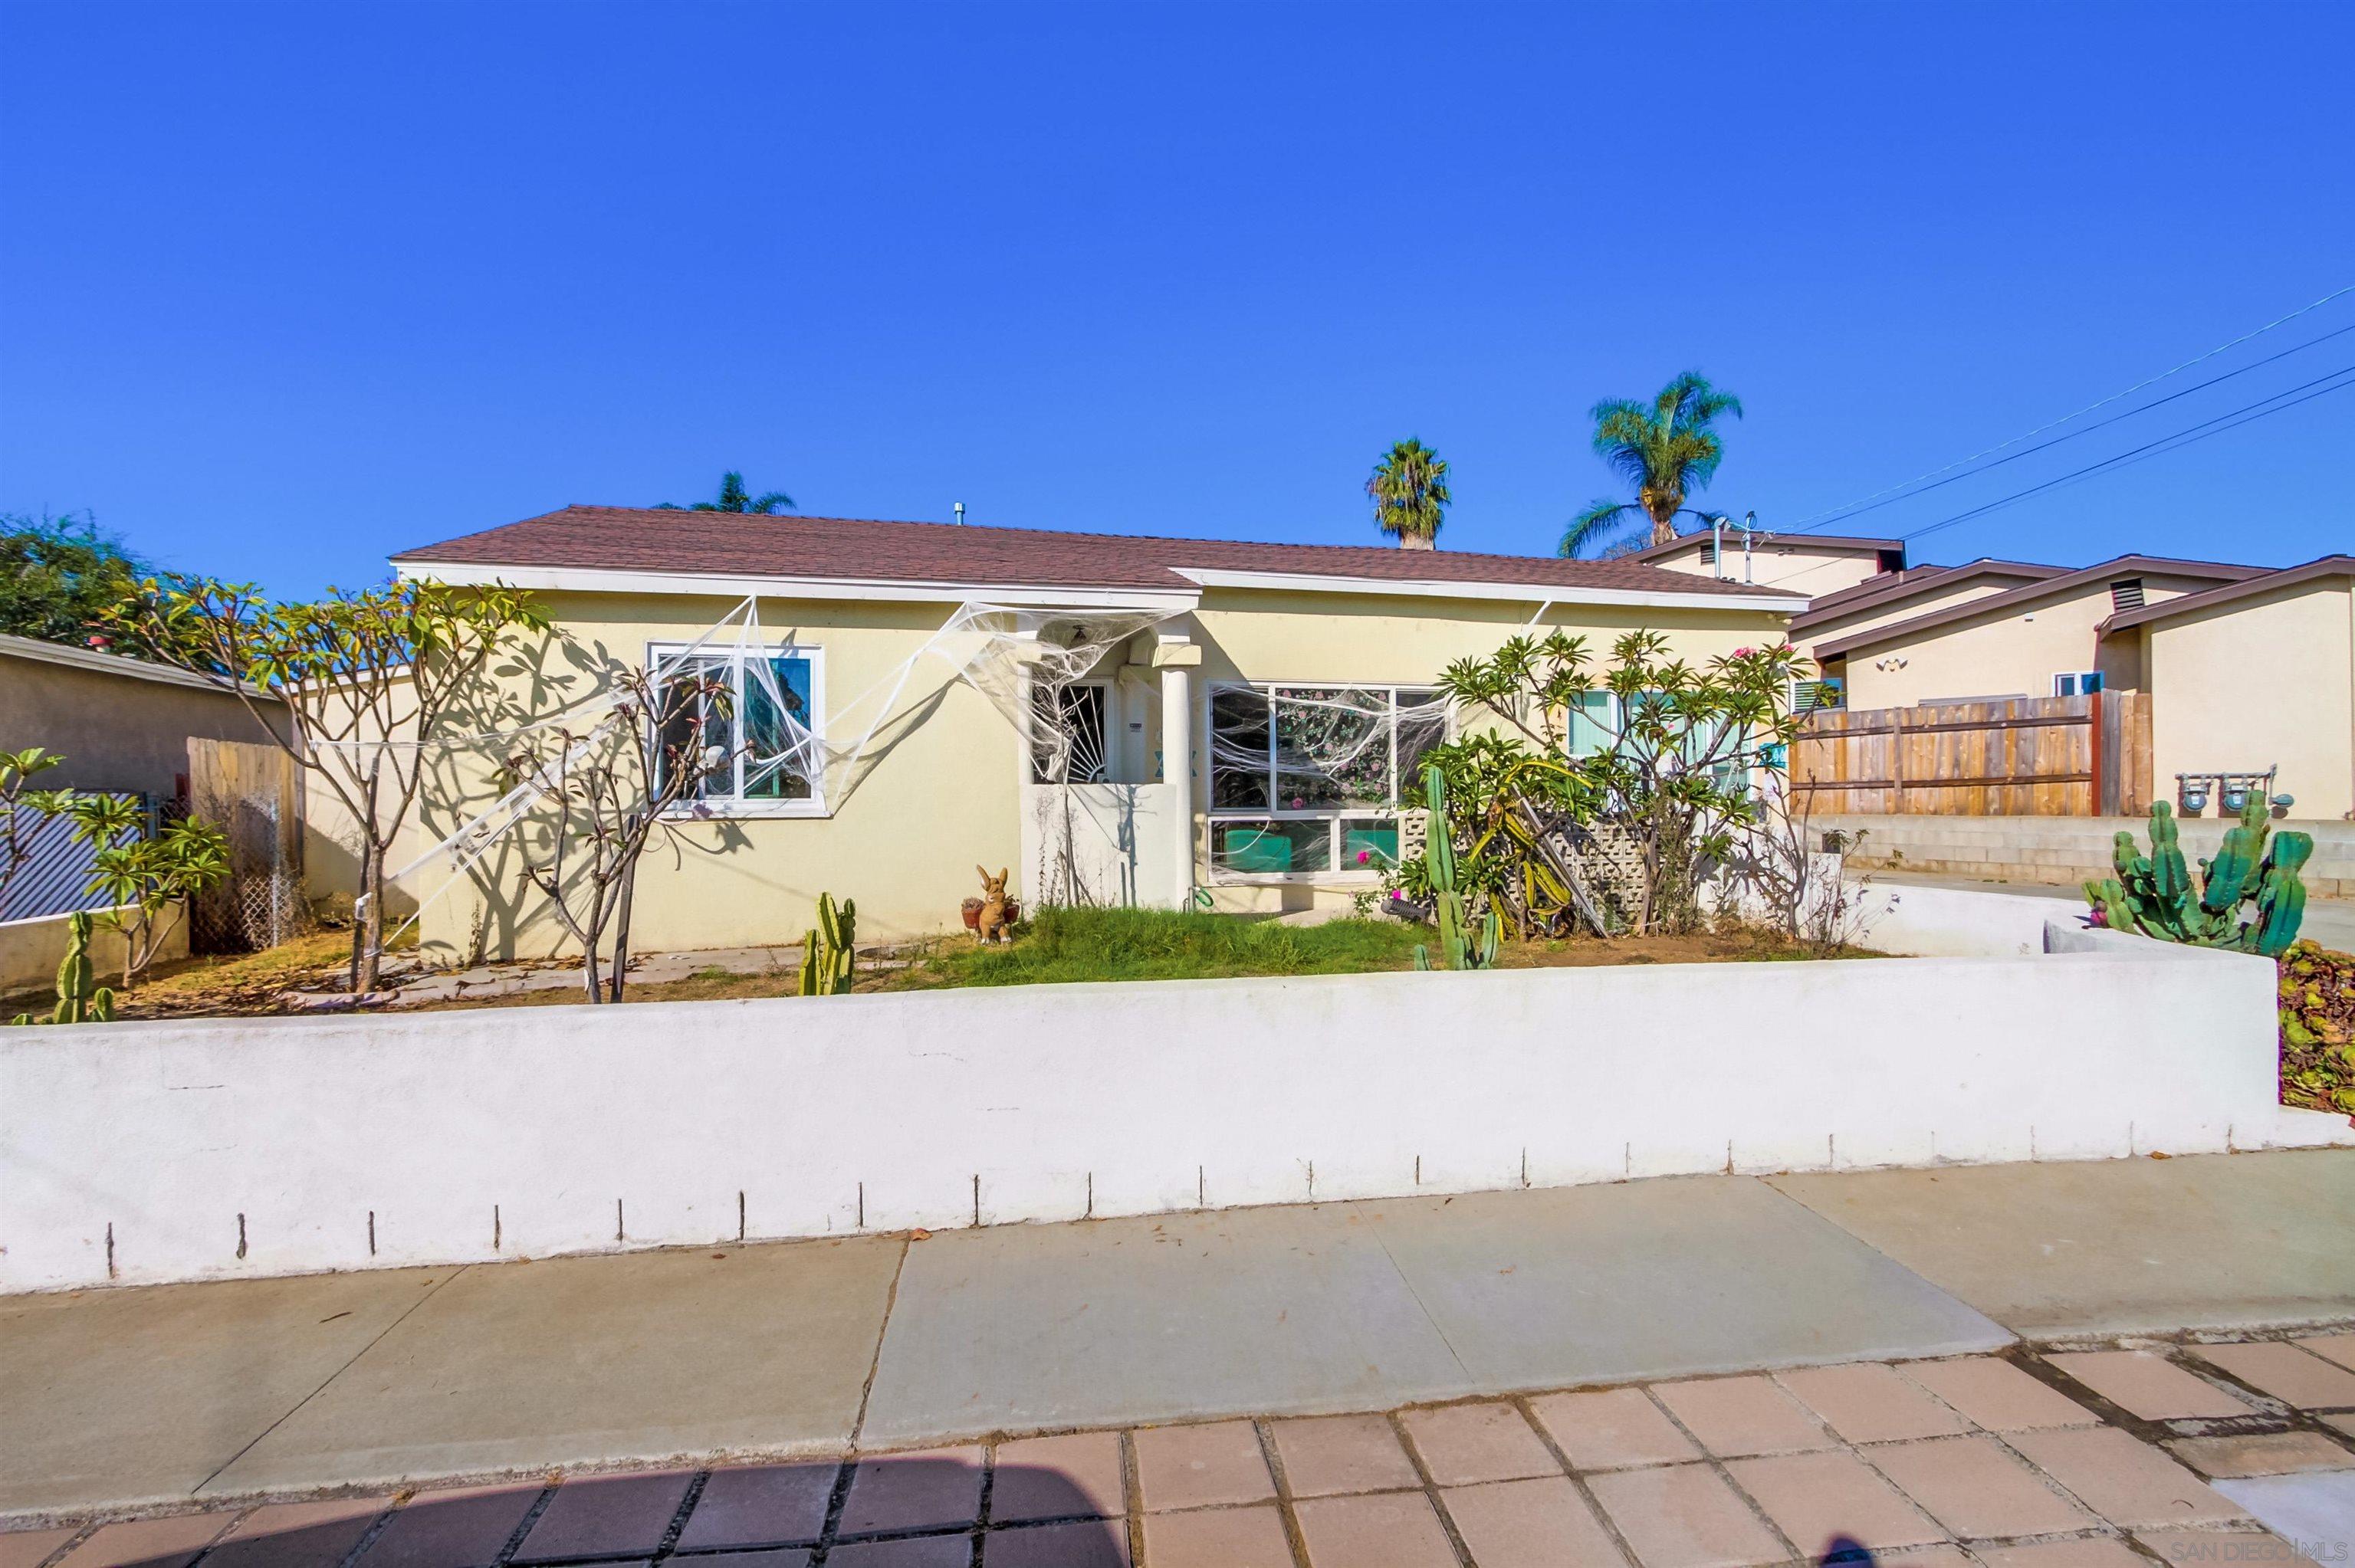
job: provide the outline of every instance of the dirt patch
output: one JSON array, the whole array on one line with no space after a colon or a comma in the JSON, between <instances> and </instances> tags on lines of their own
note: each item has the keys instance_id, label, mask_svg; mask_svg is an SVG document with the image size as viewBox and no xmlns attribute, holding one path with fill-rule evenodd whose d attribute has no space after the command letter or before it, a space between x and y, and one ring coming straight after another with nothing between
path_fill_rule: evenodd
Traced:
<instances>
[{"instance_id":1,"label":"dirt patch","mask_svg":"<svg viewBox=\"0 0 2355 1568\"><path fill-rule=\"evenodd\" d=\"M1889 956L1847 946L1824 949L1796 944L1780 936L1743 929L1729 933L1624 937L1606 941L1591 938L1524 943L1509 941L1500 944L1497 967L1505 969L1764 961L1796 961L1826 959L1870 959Z\"/></svg>"}]
</instances>

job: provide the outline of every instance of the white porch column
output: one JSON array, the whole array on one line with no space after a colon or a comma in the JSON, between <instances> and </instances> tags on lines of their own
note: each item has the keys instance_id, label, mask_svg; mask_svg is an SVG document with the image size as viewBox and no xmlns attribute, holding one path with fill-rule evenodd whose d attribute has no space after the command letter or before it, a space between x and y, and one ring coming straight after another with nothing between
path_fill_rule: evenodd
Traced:
<instances>
[{"instance_id":1,"label":"white porch column","mask_svg":"<svg viewBox=\"0 0 2355 1568\"><path fill-rule=\"evenodd\" d=\"M1182 634L1163 633L1157 640L1152 658L1161 675L1163 782L1175 786L1175 828L1172 853L1173 897L1178 909L1189 907L1197 878L1192 759L1193 748L1192 705L1190 670L1201 662L1201 650Z\"/></svg>"}]
</instances>

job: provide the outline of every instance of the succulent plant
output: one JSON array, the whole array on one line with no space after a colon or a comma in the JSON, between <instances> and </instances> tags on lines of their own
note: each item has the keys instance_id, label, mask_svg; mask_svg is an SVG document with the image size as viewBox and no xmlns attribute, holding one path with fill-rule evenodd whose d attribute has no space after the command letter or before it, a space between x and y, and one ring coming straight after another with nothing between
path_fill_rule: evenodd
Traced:
<instances>
[{"instance_id":1,"label":"succulent plant","mask_svg":"<svg viewBox=\"0 0 2355 1568\"><path fill-rule=\"evenodd\" d=\"M29 1013L19 1014L12 1021L14 1024L105 1022L115 1021L114 994L112 989L95 986L95 969L89 952L93 917L88 913L74 913L68 916L68 946L59 969L56 985L57 1004L48 1017L37 1018Z\"/></svg>"},{"instance_id":2,"label":"succulent plant","mask_svg":"<svg viewBox=\"0 0 2355 1568\"><path fill-rule=\"evenodd\" d=\"M1424 769L1427 827L1425 858L1434 901L1444 967L1450 969L1487 969L1495 966L1502 923L1492 903L1479 920L1476 938L1471 927L1463 892L1458 886L1451 825L1447 816L1444 778L1440 767L1433 763ZM1427 971L1434 967L1429 947L1418 945L1415 953L1415 969Z\"/></svg>"},{"instance_id":3,"label":"succulent plant","mask_svg":"<svg viewBox=\"0 0 2355 1568\"><path fill-rule=\"evenodd\" d=\"M2212 859L2200 861L2201 882L2197 893L2180 847L2179 827L2168 801L2154 801L2150 808L2150 854L2142 855L2131 832L2115 835L2113 878L2085 881L2083 890L2105 927L2165 940L2279 957L2296 938L2307 895L2298 872L2314 852L2311 835L2295 832L2272 832L2266 801L2253 795Z\"/></svg>"},{"instance_id":4,"label":"succulent plant","mask_svg":"<svg viewBox=\"0 0 2355 1568\"><path fill-rule=\"evenodd\" d=\"M855 951L856 900L846 899L837 908L829 894L821 893L817 906L818 927L806 934L804 956L797 993L804 996L846 994L851 991Z\"/></svg>"}]
</instances>

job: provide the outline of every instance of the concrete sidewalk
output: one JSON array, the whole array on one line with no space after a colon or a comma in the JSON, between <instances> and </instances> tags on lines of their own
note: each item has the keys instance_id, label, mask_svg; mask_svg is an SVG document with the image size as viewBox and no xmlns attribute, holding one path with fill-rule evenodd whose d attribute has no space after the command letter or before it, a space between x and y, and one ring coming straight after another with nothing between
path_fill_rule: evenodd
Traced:
<instances>
[{"instance_id":1,"label":"concrete sidewalk","mask_svg":"<svg viewBox=\"0 0 2355 1568\"><path fill-rule=\"evenodd\" d=\"M2138 1330L2282 1326L2355 1318L2355 1151L2304 1151L2188 1160L1985 1167L1801 1177L1674 1179L1594 1187L814 1242L10 1298L0 1303L0 1515L68 1515L470 1477L741 1456L835 1456L991 1436L1204 1419L1380 1410L1450 1399L1743 1370L1952 1355L2039 1338Z\"/></svg>"}]
</instances>

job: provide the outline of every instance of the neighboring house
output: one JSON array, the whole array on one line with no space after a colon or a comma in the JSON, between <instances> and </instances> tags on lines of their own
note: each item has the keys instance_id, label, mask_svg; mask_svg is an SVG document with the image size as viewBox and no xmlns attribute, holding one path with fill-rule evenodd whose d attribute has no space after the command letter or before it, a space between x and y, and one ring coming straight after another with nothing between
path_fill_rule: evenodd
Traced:
<instances>
[{"instance_id":1,"label":"neighboring house","mask_svg":"<svg viewBox=\"0 0 2355 1568\"><path fill-rule=\"evenodd\" d=\"M2296 567L2243 575L2237 580L2111 614L2100 628L2103 668L2119 673L2114 687L2136 686L2150 694L2152 774L2158 790L2182 801L2181 778L2196 782L2221 774L2275 773L2272 793L2293 796L2292 818L2330 820L2355 817L2355 556L2335 555ZM2222 811L2221 791L2211 787L2205 814Z\"/></svg>"},{"instance_id":2,"label":"neighboring house","mask_svg":"<svg viewBox=\"0 0 2355 1568\"><path fill-rule=\"evenodd\" d=\"M188 796L191 739L268 743L268 735L239 698L184 672L109 652L0 633L0 749L16 751L37 747L65 759L35 778L33 788L142 796L152 812ZM62 818L44 822L27 844L26 863L10 882L0 920L49 916L87 906L91 853ZM20 980L21 960L37 963L49 949L43 938L31 959L20 949L0 969Z\"/></svg>"},{"instance_id":3,"label":"neighboring house","mask_svg":"<svg viewBox=\"0 0 2355 1568\"><path fill-rule=\"evenodd\" d=\"M1795 639L1828 679L1838 683L1850 708L1874 708L1950 702L2079 695L2105 686L2139 687L2140 671L2119 663L2126 651L2104 645L2099 628L2113 615L2257 577L2262 567L2128 555L2073 571L1990 561L1913 576L1913 583L1891 587L1885 598L1860 592L1849 603L1816 605L1794 623Z\"/></svg>"},{"instance_id":4,"label":"neighboring house","mask_svg":"<svg viewBox=\"0 0 2355 1568\"><path fill-rule=\"evenodd\" d=\"M39 776L38 787L108 792L134 792L167 801L185 793L188 741L191 737L269 744L270 736L240 699L186 672L120 655L0 633L0 749L19 750L35 745L66 758L62 765Z\"/></svg>"},{"instance_id":5,"label":"neighboring house","mask_svg":"<svg viewBox=\"0 0 2355 1568\"><path fill-rule=\"evenodd\" d=\"M1812 598L1808 609L1793 621L1793 639L1805 648L1876 627L1911 619L2065 574L2065 567L1982 558L1957 566L1920 566L1879 575L1849 588Z\"/></svg>"},{"instance_id":6,"label":"neighboring house","mask_svg":"<svg viewBox=\"0 0 2355 1568\"><path fill-rule=\"evenodd\" d=\"M1722 560L1719 556L1721 535L1709 529L1631 553L1625 558L1676 571L1733 582L1776 588L1818 599L1904 570L1907 562L1904 543L1900 539L1743 531L1728 527L1721 535Z\"/></svg>"},{"instance_id":7,"label":"neighboring house","mask_svg":"<svg viewBox=\"0 0 2355 1568\"><path fill-rule=\"evenodd\" d=\"M401 577L532 588L555 622L549 643L501 664L511 722L591 721L616 670L686 659L736 687L731 740L768 763L729 771L645 861L635 893L634 940L645 950L797 940L820 891L857 897L862 933L887 938L953 927L980 865L1012 868L1017 895L1266 911L1337 905L1374 886L1401 849L1400 787L1452 722L1432 685L1450 662L1487 654L1524 629L1583 632L1599 660L1619 632L1654 628L1692 661L1782 637L1804 597L1673 573L1646 563L1140 537L922 524L575 507L396 556ZM430 870L417 882L428 948L471 955L546 952L561 945L522 867L538 843L527 830L464 841L463 883ZM453 834L513 782L478 748L458 753L426 810L428 834ZM1045 697L1028 673L1057 661L1092 664ZM757 609L758 638L744 630L746 599Z\"/></svg>"}]
</instances>

